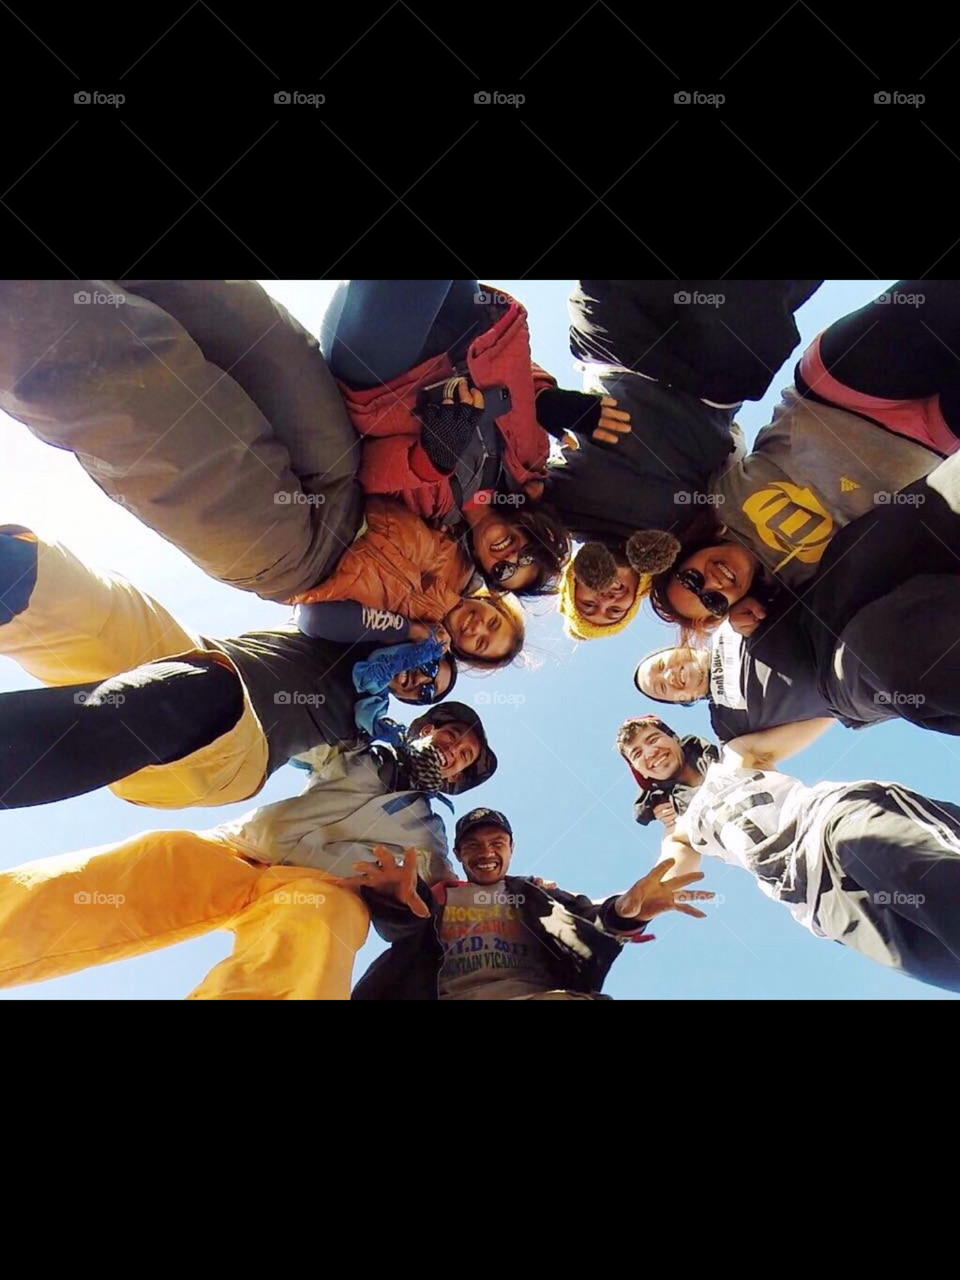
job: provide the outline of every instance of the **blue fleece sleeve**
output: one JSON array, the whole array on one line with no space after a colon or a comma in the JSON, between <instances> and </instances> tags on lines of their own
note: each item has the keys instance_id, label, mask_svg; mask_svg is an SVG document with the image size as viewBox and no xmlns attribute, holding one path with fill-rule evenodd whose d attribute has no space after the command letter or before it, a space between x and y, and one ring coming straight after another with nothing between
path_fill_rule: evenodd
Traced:
<instances>
[{"instance_id":1,"label":"blue fleece sleeve","mask_svg":"<svg viewBox=\"0 0 960 1280\"><path fill-rule=\"evenodd\" d=\"M442 645L432 637L423 641L385 647L376 651L368 660L355 662L353 670L353 683L358 693L379 693L384 691L392 679L401 672L413 670L427 663L439 660L443 653Z\"/></svg>"},{"instance_id":2,"label":"blue fleece sleeve","mask_svg":"<svg viewBox=\"0 0 960 1280\"><path fill-rule=\"evenodd\" d=\"M299 606L295 615L300 631L309 636L344 643L371 641L391 643L406 640L409 632L410 620L390 611L371 608L354 601L335 601Z\"/></svg>"}]
</instances>

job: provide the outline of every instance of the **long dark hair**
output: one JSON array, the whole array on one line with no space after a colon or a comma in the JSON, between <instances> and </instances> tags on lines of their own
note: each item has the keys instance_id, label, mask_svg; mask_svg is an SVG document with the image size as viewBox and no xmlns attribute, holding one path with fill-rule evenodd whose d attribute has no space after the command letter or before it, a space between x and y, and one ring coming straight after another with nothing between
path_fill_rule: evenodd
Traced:
<instances>
[{"instance_id":1,"label":"long dark hair","mask_svg":"<svg viewBox=\"0 0 960 1280\"><path fill-rule=\"evenodd\" d=\"M537 578L528 586L513 592L516 596L527 597L549 596L557 593L561 575L570 557L572 549L571 538L558 513L550 504L523 502L518 505L517 514L507 517L508 521L527 538L534 554L538 570ZM492 591L498 592L503 589L476 564L481 576ZM467 533L467 546L472 556L472 537Z\"/></svg>"},{"instance_id":2,"label":"long dark hair","mask_svg":"<svg viewBox=\"0 0 960 1280\"><path fill-rule=\"evenodd\" d=\"M701 646L719 620L708 618L700 620L689 620L679 616L668 598L668 590L674 578L676 567L693 554L723 542L723 526L713 507L707 507L697 513L679 534L680 548L672 567L652 577L649 597L652 610L662 621L678 625L680 629L680 644Z\"/></svg>"}]
</instances>

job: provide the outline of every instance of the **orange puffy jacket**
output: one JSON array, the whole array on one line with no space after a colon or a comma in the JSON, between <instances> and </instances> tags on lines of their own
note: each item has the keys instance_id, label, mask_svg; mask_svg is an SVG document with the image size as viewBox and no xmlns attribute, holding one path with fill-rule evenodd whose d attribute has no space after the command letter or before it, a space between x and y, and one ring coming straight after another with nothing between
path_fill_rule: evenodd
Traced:
<instances>
[{"instance_id":1,"label":"orange puffy jacket","mask_svg":"<svg viewBox=\"0 0 960 1280\"><path fill-rule=\"evenodd\" d=\"M375 608L387 609L419 622L438 623L456 605L474 573L474 564L455 538L431 527L400 502L370 497L365 510L367 529L343 554L334 572L321 584L293 598L292 603L350 600Z\"/></svg>"}]
</instances>

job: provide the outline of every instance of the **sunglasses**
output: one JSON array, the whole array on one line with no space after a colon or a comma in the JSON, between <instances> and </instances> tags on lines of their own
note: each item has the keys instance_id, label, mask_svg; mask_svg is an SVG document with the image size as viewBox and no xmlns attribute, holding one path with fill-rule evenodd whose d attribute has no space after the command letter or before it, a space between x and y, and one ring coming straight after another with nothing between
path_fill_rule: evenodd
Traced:
<instances>
[{"instance_id":1,"label":"sunglasses","mask_svg":"<svg viewBox=\"0 0 960 1280\"><path fill-rule=\"evenodd\" d=\"M715 617L723 617L728 613L730 606L725 596L721 592L704 590L705 584L705 577L700 571L693 569L684 569L676 572L674 576L681 585L693 593L704 607Z\"/></svg>"},{"instance_id":2,"label":"sunglasses","mask_svg":"<svg viewBox=\"0 0 960 1280\"><path fill-rule=\"evenodd\" d=\"M515 561L505 560L495 562L491 570L491 577L499 584L509 580L519 569L537 563L537 559L532 547L528 545L521 550Z\"/></svg>"},{"instance_id":3,"label":"sunglasses","mask_svg":"<svg viewBox=\"0 0 960 1280\"><path fill-rule=\"evenodd\" d=\"M437 697L437 682L442 658L422 665L418 669L428 678L427 682L421 685L418 690L418 703L423 704L432 704Z\"/></svg>"}]
</instances>

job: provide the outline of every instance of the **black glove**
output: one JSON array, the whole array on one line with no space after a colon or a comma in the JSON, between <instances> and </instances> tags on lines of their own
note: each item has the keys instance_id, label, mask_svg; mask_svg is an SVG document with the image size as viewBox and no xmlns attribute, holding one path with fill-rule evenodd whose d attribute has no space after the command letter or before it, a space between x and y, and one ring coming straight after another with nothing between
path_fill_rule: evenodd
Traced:
<instances>
[{"instance_id":1,"label":"black glove","mask_svg":"<svg viewBox=\"0 0 960 1280\"><path fill-rule=\"evenodd\" d=\"M474 406L461 403L447 404L428 402L422 411L423 425L421 440L423 448L434 467L446 476L452 474L463 455L483 411Z\"/></svg>"},{"instance_id":2,"label":"black glove","mask_svg":"<svg viewBox=\"0 0 960 1280\"><path fill-rule=\"evenodd\" d=\"M601 398L595 395L568 390L549 388L538 394L536 401L536 411L539 424L551 435L560 440L567 431L576 431L589 436L599 426L601 411Z\"/></svg>"}]
</instances>

